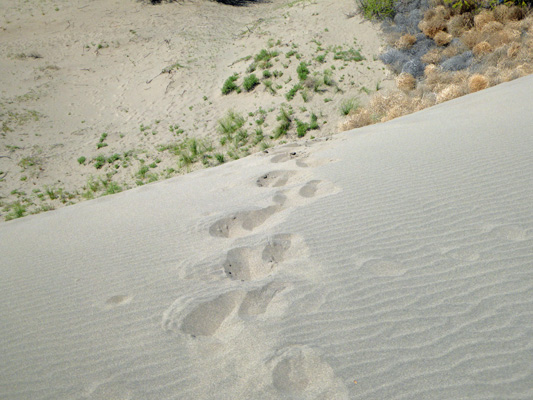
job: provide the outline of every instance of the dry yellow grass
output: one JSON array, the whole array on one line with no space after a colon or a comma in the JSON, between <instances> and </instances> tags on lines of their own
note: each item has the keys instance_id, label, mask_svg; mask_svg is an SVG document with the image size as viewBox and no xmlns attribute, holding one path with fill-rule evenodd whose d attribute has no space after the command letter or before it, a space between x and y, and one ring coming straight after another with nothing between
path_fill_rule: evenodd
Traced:
<instances>
[{"instance_id":1,"label":"dry yellow grass","mask_svg":"<svg viewBox=\"0 0 533 400\"><path fill-rule=\"evenodd\" d=\"M416 43L416 38L414 35L410 34L406 34L402 36L396 41L395 46L396 47L400 49L406 49L412 47L413 44Z\"/></svg>"},{"instance_id":2,"label":"dry yellow grass","mask_svg":"<svg viewBox=\"0 0 533 400\"><path fill-rule=\"evenodd\" d=\"M476 92L483 89L487 88L489 83L486 77L480 74L473 74L468 81L468 85L470 90L470 92Z\"/></svg>"},{"instance_id":3,"label":"dry yellow grass","mask_svg":"<svg viewBox=\"0 0 533 400\"><path fill-rule=\"evenodd\" d=\"M473 27L472 19L471 15L460 14L462 15L456 15L451 18L447 23L447 31L455 37L459 37L466 31Z\"/></svg>"},{"instance_id":4,"label":"dry yellow grass","mask_svg":"<svg viewBox=\"0 0 533 400\"><path fill-rule=\"evenodd\" d=\"M474 17L474 24L476 29L481 30L482 30L485 25L490 22L495 21L495 18L492 12L488 10L484 10Z\"/></svg>"},{"instance_id":5,"label":"dry yellow grass","mask_svg":"<svg viewBox=\"0 0 533 400\"><path fill-rule=\"evenodd\" d=\"M464 32L461 36L461 40L468 48L473 49L473 47L481 41L482 37L482 36L481 32L480 32L475 29L471 29L471 30Z\"/></svg>"},{"instance_id":6,"label":"dry yellow grass","mask_svg":"<svg viewBox=\"0 0 533 400\"><path fill-rule=\"evenodd\" d=\"M421 61L427 64L439 64L442 58L440 50L436 48L430 50L425 54L421 57Z\"/></svg>"},{"instance_id":7,"label":"dry yellow grass","mask_svg":"<svg viewBox=\"0 0 533 400\"><path fill-rule=\"evenodd\" d=\"M455 98L460 97L465 94L466 94L464 89L459 85L455 84L450 84L452 85L447 86L439 93L437 93L437 103L440 103L451 100Z\"/></svg>"},{"instance_id":8,"label":"dry yellow grass","mask_svg":"<svg viewBox=\"0 0 533 400\"><path fill-rule=\"evenodd\" d=\"M401 73L396 79L396 83L398 88L403 91L407 92L412 90L415 89L416 85L416 79L411 74L407 73Z\"/></svg>"},{"instance_id":9,"label":"dry yellow grass","mask_svg":"<svg viewBox=\"0 0 533 400\"><path fill-rule=\"evenodd\" d=\"M487 54L493 51L492 47L488 42L484 41L475 45L472 50L473 54L477 57Z\"/></svg>"},{"instance_id":10,"label":"dry yellow grass","mask_svg":"<svg viewBox=\"0 0 533 400\"><path fill-rule=\"evenodd\" d=\"M435 34L434 39L435 43L439 46L444 46L450 43L453 38L454 37L450 34L444 31L440 31Z\"/></svg>"},{"instance_id":11,"label":"dry yellow grass","mask_svg":"<svg viewBox=\"0 0 533 400\"><path fill-rule=\"evenodd\" d=\"M516 57L518 54L521 48L520 44L515 42L516 43L512 43L510 47L508 48L507 53L507 57L512 58Z\"/></svg>"}]
</instances>

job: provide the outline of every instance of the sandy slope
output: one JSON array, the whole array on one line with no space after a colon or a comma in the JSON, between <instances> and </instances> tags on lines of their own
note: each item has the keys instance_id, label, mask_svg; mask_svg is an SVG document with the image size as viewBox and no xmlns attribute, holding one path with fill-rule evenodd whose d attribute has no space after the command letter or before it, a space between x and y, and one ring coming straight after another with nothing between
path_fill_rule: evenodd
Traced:
<instances>
[{"instance_id":1,"label":"sandy slope","mask_svg":"<svg viewBox=\"0 0 533 400\"><path fill-rule=\"evenodd\" d=\"M6 179L0 182L0 200L5 204L28 199L28 213L51 206L56 207L102 194L86 192L88 180L111 180L123 188L136 186L138 170L144 165L155 163L150 175L157 180L176 174L170 168L182 173L187 168L179 168L179 157L157 148L176 142L185 135L195 138L204 138L215 147L219 147L218 121L231 109L243 114L252 126L259 116L247 117L261 108L268 111L263 129L267 142L275 127L281 103L289 103L284 96L297 81L295 70L300 61L285 55L292 50L302 53L302 61L313 62L312 73L320 73L327 67L337 65L334 78L342 93L326 86L324 94L311 93L307 104L299 96L291 102L297 117L308 120L311 111L320 115L320 129L309 134L317 137L332 135L342 117L338 108L344 99L358 96L363 100L368 97L363 89L374 91L378 82L382 88L389 85L383 63L375 60L381 44L377 27L356 17L348 19L345 15L354 10L353 0L306 0L300 1L274 0L245 7L233 7L206 0L194 0L154 6L133 0L15 0L0 0L0 155L9 155L12 159L0 158L0 171L8 172ZM271 70L282 70L284 76L274 81L281 87L274 96L261 85L252 92L222 96L221 89L224 81L234 73L241 73L241 81L250 62L242 60L268 48L269 40L280 54ZM333 60L331 51L323 65L312 60L318 55L316 42L325 49L331 46L356 46L366 58L365 62L344 64ZM97 170L93 159L100 155L107 157L119 153L123 162ZM97 148L102 133L107 133L104 148ZM169 130L177 126L184 132L179 136ZM166 73L160 72L178 63L177 67ZM54 191L56 199L46 194L48 189ZM77 160L83 156L88 160L80 165ZM223 153L228 149L214 149Z\"/></svg>"},{"instance_id":2,"label":"sandy slope","mask_svg":"<svg viewBox=\"0 0 533 400\"><path fill-rule=\"evenodd\" d=\"M533 77L526 77L386 123L345 133L332 140L283 147L218 167L58 210L5 223L0 228L0 347L0 397L8 399L453 399L529 399L533 397L533 316L533 192L532 115L523 107L531 101Z\"/></svg>"}]
</instances>

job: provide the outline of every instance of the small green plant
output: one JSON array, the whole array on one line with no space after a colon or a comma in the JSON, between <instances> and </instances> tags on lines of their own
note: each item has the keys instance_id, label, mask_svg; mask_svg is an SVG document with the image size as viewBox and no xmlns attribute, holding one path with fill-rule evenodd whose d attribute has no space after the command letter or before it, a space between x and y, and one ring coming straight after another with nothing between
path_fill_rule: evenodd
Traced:
<instances>
[{"instance_id":1,"label":"small green plant","mask_svg":"<svg viewBox=\"0 0 533 400\"><path fill-rule=\"evenodd\" d=\"M84 165L86 160L86 157L84 156L82 156L77 159L77 160L80 165Z\"/></svg>"},{"instance_id":2,"label":"small green plant","mask_svg":"<svg viewBox=\"0 0 533 400\"><path fill-rule=\"evenodd\" d=\"M297 128L297 135L298 137L302 137L305 136L305 135L309 129L309 124L303 122L299 120L296 120Z\"/></svg>"},{"instance_id":3,"label":"small green plant","mask_svg":"<svg viewBox=\"0 0 533 400\"><path fill-rule=\"evenodd\" d=\"M97 169L101 169L106 163L106 159L103 155L99 155L93 159L95 168Z\"/></svg>"},{"instance_id":4,"label":"small green plant","mask_svg":"<svg viewBox=\"0 0 533 400\"><path fill-rule=\"evenodd\" d=\"M290 111L286 109L286 108L282 106L280 112L280 113L277 118L277 119L280 123L274 132L274 139L278 139L282 136L287 134L290 128L292 121Z\"/></svg>"},{"instance_id":5,"label":"small green plant","mask_svg":"<svg viewBox=\"0 0 533 400\"><path fill-rule=\"evenodd\" d=\"M359 62L360 61L364 60L364 58L360 53L360 52L352 48L351 48L347 50L341 50L337 48L335 51L334 56L334 60L342 60L346 62L351 61Z\"/></svg>"},{"instance_id":6,"label":"small green plant","mask_svg":"<svg viewBox=\"0 0 533 400\"><path fill-rule=\"evenodd\" d=\"M298 65L297 70L298 76L301 81L306 80L310 72L305 62L302 62Z\"/></svg>"},{"instance_id":7,"label":"small green plant","mask_svg":"<svg viewBox=\"0 0 533 400\"><path fill-rule=\"evenodd\" d=\"M26 212L26 206L20 203L20 202L16 202L11 205L11 212L6 215L5 220L8 221L13 219L20 218L24 216Z\"/></svg>"},{"instance_id":8,"label":"small green plant","mask_svg":"<svg viewBox=\"0 0 533 400\"><path fill-rule=\"evenodd\" d=\"M108 146L107 142L106 144L105 141L106 137L107 139L108 134L104 132L101 136L98 143L97 144L97 149L99 149Z\"/></svg>"},{"instance_id":9,"label":"small green plant","mask_svg":"<svg viewBox=\"0 0 533 400\"><path fill-rule=\"evenodd\" d=\"M395 14L394 5L394 0L358 0L358 7L362 14L364 18L371 20L373 19L377 19L381 20L389 18L393 18Z\"/></svg>"},{"instance_id":10,"label":"small green plant","mask_svg":"<svg viewBox=\"0 0 533 400\"><path fill-rule=\"evenodd\" d=\"M244 117L237 113L232 110L229 110L226 116L218 121L219 123L219 131L223 134L227 135L231 135L234 133L244 125L245 121Z\"/></svg>"},{"instance_id":11,"label":"small green plant","mask_svg":"<svg viewBox=\"0 0 533 400\"><path fill-rule=\"evenodd\" d=\"M270 80L266 80L264 81L263 82L264 86L269 90L271 94L275 94L277 93L275 88L273 86L273 82Z\"/></svg>"},{"instance_id":12,"label":"small green plant","mask_svg":"<svg viewBox=\"0 0 533 400\"><path fill-rule=\"evenodd\" d=\"M334 84L333 75L333 71L330 69L326 69L323 74L323 83L328 86L333 86Z\"/></svg>"},{"instance_id":13,"label":"small green plant","mask_svg":"<svg viewBox=\"0 0 533 400\"><path fill-rule=\"evenodd\" d=\"M349 114L352 110L356 110L358 108L359 104L358 99L356 98L350 98L342 101L341 104L340 108L341 114L345 116Z\"/></svg>"},{"instance_id":14,"label":"small green plant","mask_svg":"<svg viewBox=\"0 0 533 400\"><path fill-rule=\"evenodd\" d=\"M216 153L215 156L215 158L219 164L223 164L225 162L225 158L223 154L221 153Z\"/></svg>"},{"instance_id":15,"label":"small green plant","mask_svg":"<svg viewBox=\"0 0 533 400\"><path fill-rule=\"evenodd\" d=\"M244 79L243 84L243 88L248 92L252 90L259 84L259 80L255 74L251 74Z\"/></svg>"},{"instance_id":16,"label":"small green plant","mask_svg":"<svg viewBox=\"0 0 533 400\"><path fill-rule=\"evenodd\" d=\"M239 88L235 82L236 82L238 78L238 74L233 74L235 75L230 76L224 83L221 91L223 95L227 95L233 91L239 91Z\"/></svg>"},{"instance_id":17,"label":"small green plant","mask_svg":"<svg viewBox=\"0 0 533 400\"><path fill-rule=\"evenodd\" d=\"M272 72L271 74L270 70L263 70L263 78L267 79L271 77L272 77Z\"/></svg>"},{"instance_id":18,"label":"small green plant","mask_svg":"<svg viewBox=\"0 0 533 400\"><path fill-rule=\"evenodd\" d=\"M299 84L294 85L285 96L288 101L291 101L299 90L302 89L302 85L298 83Z\"/></svg>"}]
</instances>

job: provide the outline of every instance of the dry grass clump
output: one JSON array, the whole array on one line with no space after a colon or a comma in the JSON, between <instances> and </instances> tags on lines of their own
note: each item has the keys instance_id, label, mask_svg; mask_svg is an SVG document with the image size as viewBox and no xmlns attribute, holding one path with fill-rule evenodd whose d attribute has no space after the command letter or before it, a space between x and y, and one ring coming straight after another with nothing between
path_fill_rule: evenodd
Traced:
<instances>
[{"instance_id":1,"label":"dry grass clump","mask_svg":"<svg viewBox=\"0 0 533 400\"><path fill-rule=\"evenodd\" d=\"M362 127L365 126L370 125L376 122L372 117L372 115L369 110L370 109L364 108L360 108L355 112L349 114L346 120L340 123L338 127L339 131L344 131Z\"/></svg>"},{"instance_id":2,"label":"dry grass clump","mask_svg":"<svg viewBox=\"0 0 533 400\"><path fill-rule=\"evenodd\" d=\"M484 76L480 74L473 74L468 81L468 85L471 93L481 90L482 90L487 88L489 83L487 78Z\"/></svg>"},{"instance_id":3,"label":"dry grass clump","mask_svg":"<svg viewBox=\"0 0 533 400\"><path fill-rule=\"evenodd\" d=\"M451 84L445 88L437 94L437 103L441 103L447 101L460 97L466 94L467 94L467 92L461 85L455 84Z\"/></svg>"},{"instance_id":4,"label":"dry grass clump","mask_svg":"<svg viewBox=\"0 0 533 400\"><path fill-rule=\"evenodd\" d=\"M451 15L451 10L441 5L433 9L430 9L425 13L424 18L418 25L419 29L427 36L433 39L439 31L444 31L447 25L447 21Z\"/></svg>"},{"instance_id":5,"label":"dry grass clump","mask_svg":"<svg viewBox=\"0 0 533 400\"><path fill-rule=\"evenodd\" d=\"M453 38L454 37L450 34L444 31L440 31L435 34L435 35L433 39L438 46L444 46L450 43Z\"/></svg>"},{"instance_id":6,"label":"dry grass clump","mask_svg":"<svg viewBox=\"0 0 533 400\"><path fill-rule=\"evenodd\" d=\"M493 9L493 15L496 21L504 24L511 21L517 21L525 17L525 10L519 7L515 6L507 6L502 4L497 6Z\"/></svg>"},{"instance_id":7,"label":"dry grass clump","mask_svg":"<svg viewBox=\"0 0 533 400\"><path fill-rule=\"evenodd\" d=\"M507 51L507 57L512 58L516 57L521 49L521 48L520 44L515 42L510 45Z\"/></svg>"},{"instance_id":8,"label":"dry grass clump","mask_svg":"<svg viewBox=\"0 0 533 400\"><path fill-rule=\"evenodd\" d=\"M474 25L476 29L481 30L482 30L485 25L490 22L495 21L495 18L492 12L493 11L483 10L483 11L474 17Z\"/></svg>"},{"instance_id":9,"label":"dry grass clump","mask_svg":"<svg viewBox=\"0 0 533 400\"><path fill-rule=\"evenodd\" d=\"M399 75L396 79L396 83L398 88L403 91L407 92L412 90L415 89L416 85L416 80L413 75L404 72Z\"/></svg>"},{"instance_id":10,"label":"dry grass clump","mask_svg":"<svg viewBox=\"0 0 533 400\"><path fill-rule=\"evenodd\" d=\"M477 57L487 54L493 51L492 47L488 42L484 41L475 45L472 50L473 54Z\"/></svg>"},{"instance_id":11,"label":"dry grass clump","mask_svg":"<svg viewBox=\"0 0 533 400\"><path fill-rule=\"evenodd\" d=\"M459 37L466 31L473 27L473 17L470 12L465 14L453 15L447 23L446 27L448 32L455 37Z\"/></svg>"},{"instance_id":12,"label":"dry grass clump","mask_svg":"<svg viewBox=\"0 0 533 400\"><path fill-rule=\"evenodd\" d=\"M416 38L414 35L410 34L405 34L402 36L396 41L395 46L399 49L407 49L411 47L415 42L416 44Z\"/></svg>"},{"instance_id":13,"label":"dry grass clump","mask_svg":"<svg viewBox=\"0 0 533 400\"><path fill-rule=\"evenodd\" d=\"M427 64L439 64L442 59L441 51L437 48L433 48L421 57L421 61Z\"/></svg>"}]
</instances>

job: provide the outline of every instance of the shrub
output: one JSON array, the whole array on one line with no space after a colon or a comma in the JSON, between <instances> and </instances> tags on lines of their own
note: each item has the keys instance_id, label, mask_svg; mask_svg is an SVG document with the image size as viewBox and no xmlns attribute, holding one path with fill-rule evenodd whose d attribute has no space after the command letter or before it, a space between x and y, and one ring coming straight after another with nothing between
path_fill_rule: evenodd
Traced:
<instances>
[{"instance_id":1,"label":"shrub","mask_svg":"<svg viewBox=\"0 0 533 400\"><path fill-rule=\"evenodd\" d=\"M259 80L255 74L251 74L244 79L243 84L243 88L248 92L252 90L259 84Z\"/></svg>"},{"instance_id":2,"label":"shrub","mask_svg":"<svg viewBox=\"0 0 533 400\"><path fill-rule=\"evenodd\" d=\"M300 80L302 81L306 79L310 72L308 68L307 69L307 65L305 62L301 62L297 68L297 72Z\"/></svg>"},{"instance_id":3,"label":"shrub","mask_svg":"<svg viewBox=\"0 0 533 400\"><path fill-rule=\"evenodd\" d=\"M486 77L480 74L474 74L469 80L468 84L469 86L470 92L475 92L487 88L489 83Z\"/></svg>"},{"instance_id":4,"label":"shrub","mask_svg":"<svg viewBox=\"0 0 533 400\"><path fill-rule=\"evenodd\" d=\"M235 83L235 82L238 78L238 74L235 74L231 76L224 82L222 89L222 94L225 95L229 94L233 91L238 91L238 87Z\"/></svg>"},{"instance_id":5,"label":"shrub","mask_svg":"<svg viewBox=\"0 0 533 400\"><path fill-rule=\"evenodd\" d=\"M342 101L340 109L342 115L348 115L351 111L356 109L359 105L358 99L356 98L349 98L351 99L346 99Z\"/></svg>"},{"instance_id":6,"label":"shrub","mask_svg":"<svg viewBox=\"0 0 533 400\"><path fill-rule=\"evenodd\" d=\"M287 133L290 128L292 121L290 114L290 113L285 107L281 107L280 113L277 118L278 121L280 121L280 125L275 129L274 134L274 139L277 139L282 136L287 134Z\"/></svg>"},{"instance_id":7,"label":"shrub","mask_svg":"<svg viewBox=\"0 0 533 400\"><path fill-rule=\"evenodd\" d=\"M403 91L406 92L413 90L416 86L416 79L411 74L407 73L402 73L397 77L396 82L398 88Z\"/></svg>"},{"instance_id":8,"label":"shrub","mask_svg":"<svg viewBox=\"0 0 533 400\"><path fill-rule=\"evenodd\" d=\"M395 14L394 4L394 0L358 0L358 7L364 18L372 20L373 19L381 19L393 18Z\"/></svg>"},{"instance_id":9,"label":"shrub","mask_svg":"<svg viewBox=\"0 0 533 400\"><path fill-rule=\"evenodd\" d=\"M301 88L302 90L302 85L300 84L295 84L285 96L288 101L292 100L296 94Z\"/></svg>"}]
</instances>

